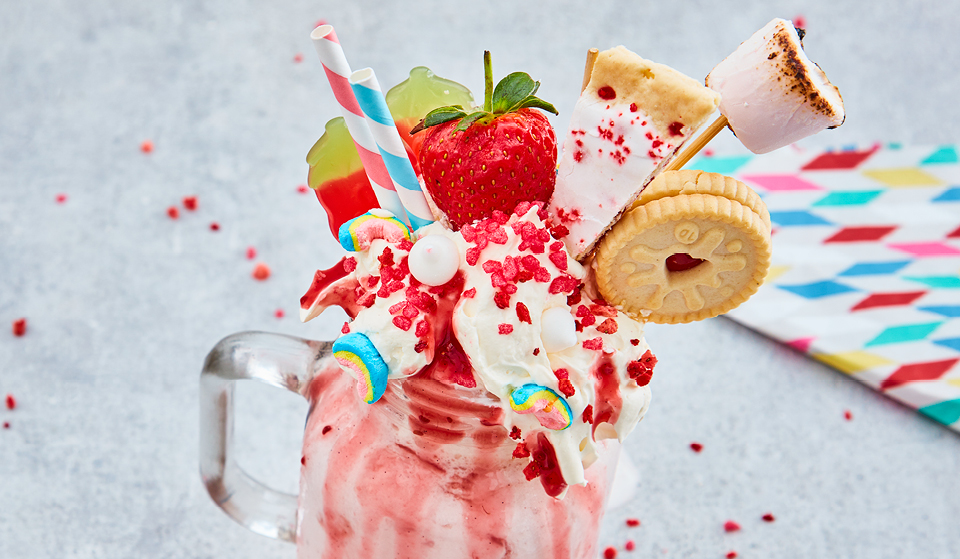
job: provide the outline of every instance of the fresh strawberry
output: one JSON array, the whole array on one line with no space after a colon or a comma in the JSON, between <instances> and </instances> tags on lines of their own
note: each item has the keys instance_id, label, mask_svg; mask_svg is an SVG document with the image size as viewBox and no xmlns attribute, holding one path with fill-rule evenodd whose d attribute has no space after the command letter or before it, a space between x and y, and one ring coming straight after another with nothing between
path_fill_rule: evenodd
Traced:
<instances>
[{"instance_id":1,"label":"fresh strawberry","mask_svg":"<svg viewBox=\"0 0 960 559\"><path fill-rule=\"evenodd\" d=\"M534 109L541 109L557 114L554 106L534 96L540 84L525 73L517 72L506 76L493 90L490 52L484 52L485 98L483 109L467 114L460 105L443 107L430 112L411 133L429 128L420 152L419 159L425 185L436 206L444 213L454 229L490 216L497 210L510 214L520 202L548 202L554 190L557 146L555 133L544 114Z\"/></svg>"}]
</instances>

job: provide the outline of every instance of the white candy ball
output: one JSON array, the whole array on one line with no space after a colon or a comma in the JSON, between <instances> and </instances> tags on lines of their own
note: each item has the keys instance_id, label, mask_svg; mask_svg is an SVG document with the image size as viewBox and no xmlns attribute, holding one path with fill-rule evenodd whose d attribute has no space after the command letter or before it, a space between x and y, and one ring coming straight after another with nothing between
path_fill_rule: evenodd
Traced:
<instances>
[{"instance_id":1,"label":"white candy ball","mask_svg":"<svg viewBox=\"0 0 960 559\"><path fill-rule=\"evenodd\" d=\"M555 353L576 345L578 341L575 320L567 307L554 307L544 311L541 318L541 339L543 346L547 353Z\"/></svg>"},{"instance_id":2,"label":"white candy ball","mask_svg":"<svg viewBox=\"0 0 960 559\"><path fill-rule=\"evenodd\" d=\"M431 286L440 286L451 280L459 269L460 255L456 244L450 239L442 235L427 235L417 240L410 252L408 261L409 269L414 278L424 284Z\"/></svg>"}]
</instances>

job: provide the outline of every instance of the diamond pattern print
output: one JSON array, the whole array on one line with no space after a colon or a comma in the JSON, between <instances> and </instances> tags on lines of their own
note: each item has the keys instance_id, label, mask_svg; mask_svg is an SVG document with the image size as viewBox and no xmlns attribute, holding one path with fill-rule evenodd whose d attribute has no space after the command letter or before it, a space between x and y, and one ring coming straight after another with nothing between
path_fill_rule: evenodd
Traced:
<instances>
[{"instance_id":1,"label":"diamond pattern print","mask_svg":"<svg viewBox=\"0 0 960 559\"><path fill-rule=\"evenodd\" d=\"M897 226L855 226L851 227L845 227L824 241L826 243L858 242L867 241L877 241L881 239L896 230Z\"/></svg>"},{"instance_id":2,"label":"diamond pattern print","mask_svg":"<svg viewBox=\"0 0 960 559\"><path fill-rule=\"evenodd\" d=\"M876 151L876 148L872 148L864 151L858 151L854 150L839 152L830 152L824 153L816 157L799 169L803 171L820 170L847 170L856 168L860 165Z\"/></svg>"},{"instance_id":3,"label":"diamond pattern print","mask_svg":"<svg viewBox=\"0 0 960 559\"><path fill-rule=\"evenodd\" d=\"M927 293L926 291L912 291L914 292L884 293L872 294L855 305L850 309L853 311L879 307L883 307L909 305Z\"/></svg>"},{"instance_id":4,"label":"diamond pattern print","mask_svg":"<svg viewBox=\"0 0 960 559\"><path fill-rule=\"evenodd\" d=\"M813 206L842 206L863 205L871 202L878 196L884 192L883 190L871 190L867 191L837 191L831 192L819 200L813 203Z\"/></svg>"},{"instance_id":5,"label":"diamond pattern print","mask_svg":"<svg viewBox=\"0 0 960 559\"><path fill-rule=\"evenodd\" d=\"M915 187L936 186L944 184L938 178L925 172L918 168L899 168L895 169L878 169L863 171L863 175L887 186L892 187Z\"/></svg>"},{"instance_id":6,"label":"diamond pattern print","mask_svg":"<svg viewBox=\"0 0 960 559\"><path fill-rule=\"evenodd\" d=\"M885 329L873 339L866 343L864 347L868 347L887 344L901 343L922 340L935 331L943 322L934 322L936 323L914 324L908 325L892 326Z\"/></svg>"},{"instance_id":7,"label":"diamond pattern print","mask_svg":"<svg viewBox=\"0 0 960 559\"><path fill-rule=\"evenodd\" d=\"M806 284L794 285L779 285L780 288L791 292L808 299L815 299L849 292L856 291L854 288L832 281L821 281Z\"/></svg>"},{"instance_id":8,"label":"diamond pattern print","mask_svg":"<svg viewBox=\"0 0 960 559\"><path fill-rule=\"evenodd\" d=\"M909 364L901 366L882 382L880 386L880 390L884 391L910 382L934 380L939 378L953 367L960 359L960 358L949 359L931 362Z\"/></svg>"},{"instance_id":9,"label":"diamond pattern print","mask_svg":"<svg viewBox=\"0 0 960 559\"><path fill-rule=\"evenodd\" d=\"M892 146L819 153L784 150L738 162L737 177L761 191L777 229L771 268L779 271L769 274L757 295L727 316L777 339L915 409L922 414L960 432L960 242L960 161L957 146L939 146L925 149Z\"/></svg>"}]
</instances>

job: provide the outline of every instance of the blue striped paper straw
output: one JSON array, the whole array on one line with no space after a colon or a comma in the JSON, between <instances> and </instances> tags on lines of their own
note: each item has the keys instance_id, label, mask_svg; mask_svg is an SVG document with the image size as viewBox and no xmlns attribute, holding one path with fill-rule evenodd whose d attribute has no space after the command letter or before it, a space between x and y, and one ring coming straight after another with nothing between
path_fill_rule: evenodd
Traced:
<instances>
[{"instance_id":1,"label":"blue striped paper straw","mask_svg":"<svg viewBox=\"0 0 960 559\"><path fill-rule=\"evenodd\" d=\"M435 221L414 170L407 156L406 149L387 106L380 86L372 69L366 68L352 73L349 80L355 96L367 122L394 185L414 229L418 229Z\"/></svg>"},{"instance_id":2,"label":"blue striped paper straw","mask_svg":"<svg viewBox=\"0 0 960 559\"><path fill-rule=\"evenodd\" d=\"M318 27L310 34L332 90L338 103L350 134L355 144L364 169L380 207L391 212L403 222L409 224L409 221L386 166L378 152L375 141L349 84L349 77L352 73L333 26L323 25Z\"/></svg>"}]
</instances>

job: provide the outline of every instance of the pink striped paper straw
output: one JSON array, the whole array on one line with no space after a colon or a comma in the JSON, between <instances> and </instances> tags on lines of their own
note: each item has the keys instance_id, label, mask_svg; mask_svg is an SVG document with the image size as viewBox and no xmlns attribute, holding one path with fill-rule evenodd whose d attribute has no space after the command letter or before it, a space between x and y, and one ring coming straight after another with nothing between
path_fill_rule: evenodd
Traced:
<instances>
[{"instance_id":1,"label":"pink striped paper straw","mask_svg":"<svg viewBox=\"0 0 960 559\"><path fill-rule=\"evenodd\" d=\"M398 194L414 229L418 229L435 221L412 165L408 158L405 146L386 103L383 93L373 70L366 68L352 73L349 80L355 96L363 113Z\"/></svg>"},{"instance_id":2,"label":"pink striped paper straw","mask_svg":"<svg viewBox=\"0 0 960 559\"><path fill-rule=\"evenodd\" d=\"M359 105L348 81L351 71L334 29L331 25L321 25L313 30L310 35L332 90L339 104L349 132L352 137L364 168L378 202L382 208L391 212L399 219L409 225L410 221L379 151Z\"/></svg>"}]
</instances>

